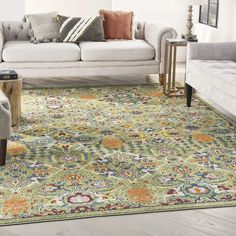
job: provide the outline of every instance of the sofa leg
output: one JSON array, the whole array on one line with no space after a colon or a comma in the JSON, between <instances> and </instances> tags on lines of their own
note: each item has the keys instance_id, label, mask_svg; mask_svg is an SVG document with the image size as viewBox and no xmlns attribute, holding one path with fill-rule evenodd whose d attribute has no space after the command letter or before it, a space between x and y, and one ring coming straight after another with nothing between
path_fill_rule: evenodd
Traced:
<instances>
[{"instance_id":1,"label":"sofa leg","mask_svg":"<svg viewBox=\"0 0 236 236\"><path fill-rule=\"evenodd\" d=\"M161 86L165 85L164 84L164 74L159 74L159 81Z\"/></svg>"},{"instance_id":2,"label":"sofa leg","mask_svg":"<svg viewBox=\"0 0 236 236\"><path fill-rule=\"evenodd\" d=\"M6 139L4 140L0 140L0 166L4 166L6 162L7 145L7 141Z\"/></svg>"},{"instance_id":3,"label":"sofa leg","mask_svg":"<svg viewBox=\"0 0 236 236\"><path fill-rule=\"evenodd\" d=\"M187 107L191 107L191 103L192 99L193 88L189 85L187 83L185 84L186 88L186 93Z\"/></svg>"}]
</instances>

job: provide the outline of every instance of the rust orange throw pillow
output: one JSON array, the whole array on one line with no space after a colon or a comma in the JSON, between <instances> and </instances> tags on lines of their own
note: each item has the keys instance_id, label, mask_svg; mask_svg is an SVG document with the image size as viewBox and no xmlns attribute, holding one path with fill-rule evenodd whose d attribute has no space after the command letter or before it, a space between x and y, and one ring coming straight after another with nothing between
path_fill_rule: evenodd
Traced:
<instances>
[{"instance_id":1,"label":"rust orange throw pillow","mask_svg":"<svg viewBox=\"0 0 236 236\"><path fill-rule=\"evenodd\" d=\"M133 12L114 11L104 10L100 10L100 15L103 16L104 20L103 24L104 26L104 31L106 40L107 39L122 39L131 40L132 38L132 28Z\"/></svg>"}]
</instances>

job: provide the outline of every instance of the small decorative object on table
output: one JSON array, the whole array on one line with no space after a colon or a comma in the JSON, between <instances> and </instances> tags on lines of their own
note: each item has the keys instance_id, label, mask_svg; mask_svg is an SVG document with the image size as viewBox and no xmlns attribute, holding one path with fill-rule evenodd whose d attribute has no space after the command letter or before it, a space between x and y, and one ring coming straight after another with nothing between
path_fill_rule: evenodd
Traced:
<instances>
[{"instance_id":1,"label":"small decorative object on table","mask_svg":"<svg viewBox=\"0 0 236 236\"><path fill-rule=\"evenodd\" d=\"M165 54L165 58L164 77L164 84L163 88L164 94L170 97L184 96L185 94L185 88L182 86L176 86L176 61L177 51L177 47L186 47L188 42L187 40L183 39L167 39L166 41Z\"/></svg>"},{"instance_id":2,"label":"small decorative object on table","mask_svg":"<svg viewBox=\"0 0 236 236\"><path fill-rule=\"evenodd\" d=\"M193 6L198 6L207 4L208 0L177 0L179 4L186 5L188 6L188 12L187 25L187 30L186 34L184 34L183 33L182 38L187 40L188 41L193 42L197 42L197 35L193 35L192 33L193 21L193 16L192 14L193 10Z\"/></svg>"},{"instance_id":3,"label":"small decorative object on table","mask_svg":"<svg viewBox=\"0 0 236 236\"><path fill-rule=\"evenodd\" d=\"M18 77L18 73L17 75L16 71L12 70L0 70L0 80L16 80Z\"/></svg>"},{"instance_id":4,"label":"small decorative object on table","mask_svg":"<svg viewBox=\"0 0 236 236\"><path fill-rule=\"evenodd\" d=\"M19 125L21 110L21 102L22 82L22 77L13 72L10 72L8 75L9 76L8 79L4 76L7 76L6 71L2 72L1 70L0 74L3 75L3 79L0 79L0 88L7 97L9 100L11 108L12 120L12 126L17 126ZM16 77L17 75L17 79L13 79Z\"/></svg>"}]
</instances>

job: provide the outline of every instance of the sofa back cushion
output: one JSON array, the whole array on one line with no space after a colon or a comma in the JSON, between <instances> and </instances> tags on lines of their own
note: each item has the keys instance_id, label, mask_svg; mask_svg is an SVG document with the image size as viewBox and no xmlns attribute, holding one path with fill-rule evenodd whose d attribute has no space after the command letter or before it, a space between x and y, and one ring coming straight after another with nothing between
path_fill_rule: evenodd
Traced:
<instances>
[{"instance_id":1,"label":"sofa back cushion","mask_svg":"<svg viewBox=\"0 0 236 236\"><path fill-rule=\"evenodd\" d=\"M14 22L8 21L10 22L4 22L2 23L2 27L4 35L4 41L29 41L33 36L33 32L31 28L30 23L26 22Z\"/></svg>"},{"instance_id":2,"label":"sofa back cushion","mask_svg":"<svg viewBox=\"0 0 236 236\"><path fill-rule=\"evenodd\" d=\"M33 36L33 32L29 22L16 22L8 21L6 22L2 22L2 26L4 35L4 41L30 41ZM135 38L138 39L144 39L144 23L142 22L136 22L135 27Z\"/></svg>"},{"instance_id":3,"label":"sofa back cushion","mask_svg":"<svg viewBox=\"0 0 236 236\"><path fill-rule=\"evenodd\" d=\"M145 26L144 22L136 22L135 25L135 39L140 39L144 40L145 39L144 32L144 26Z\"/></svg>"}]
</instances>

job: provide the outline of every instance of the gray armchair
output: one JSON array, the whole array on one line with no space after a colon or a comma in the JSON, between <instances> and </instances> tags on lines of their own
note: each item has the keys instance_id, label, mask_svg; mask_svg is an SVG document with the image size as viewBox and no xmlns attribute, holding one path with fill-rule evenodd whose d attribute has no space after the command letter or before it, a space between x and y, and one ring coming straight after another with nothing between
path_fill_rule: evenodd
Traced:
<instances>
[{"instance_id":1,"label":"gray armchair","mask_svg":"<svg viewBox=\"0 0 236 236\"><path fill-rule=\"evenodd\" d=\"M10 106L9 102L7 98L1 90L0 91L0 166L1 166L5 165L6 157L7 143L7 139L10 138L11 130L11 117Z\"/></svg>"},{"instance_id":2,"label":"gray armchair","mask_svg":"<svg viewBox=\"0 0 236 236\"><path fill-rule=\"evenodd\" d=\"M221 42L219 43L190 43L188 46L187 62L186 81L187 107L191 106L192 91L193 87L199 94L204 96L210 102L220 109L236 117L236 42Z\"/></svg>"}]
</instances>

